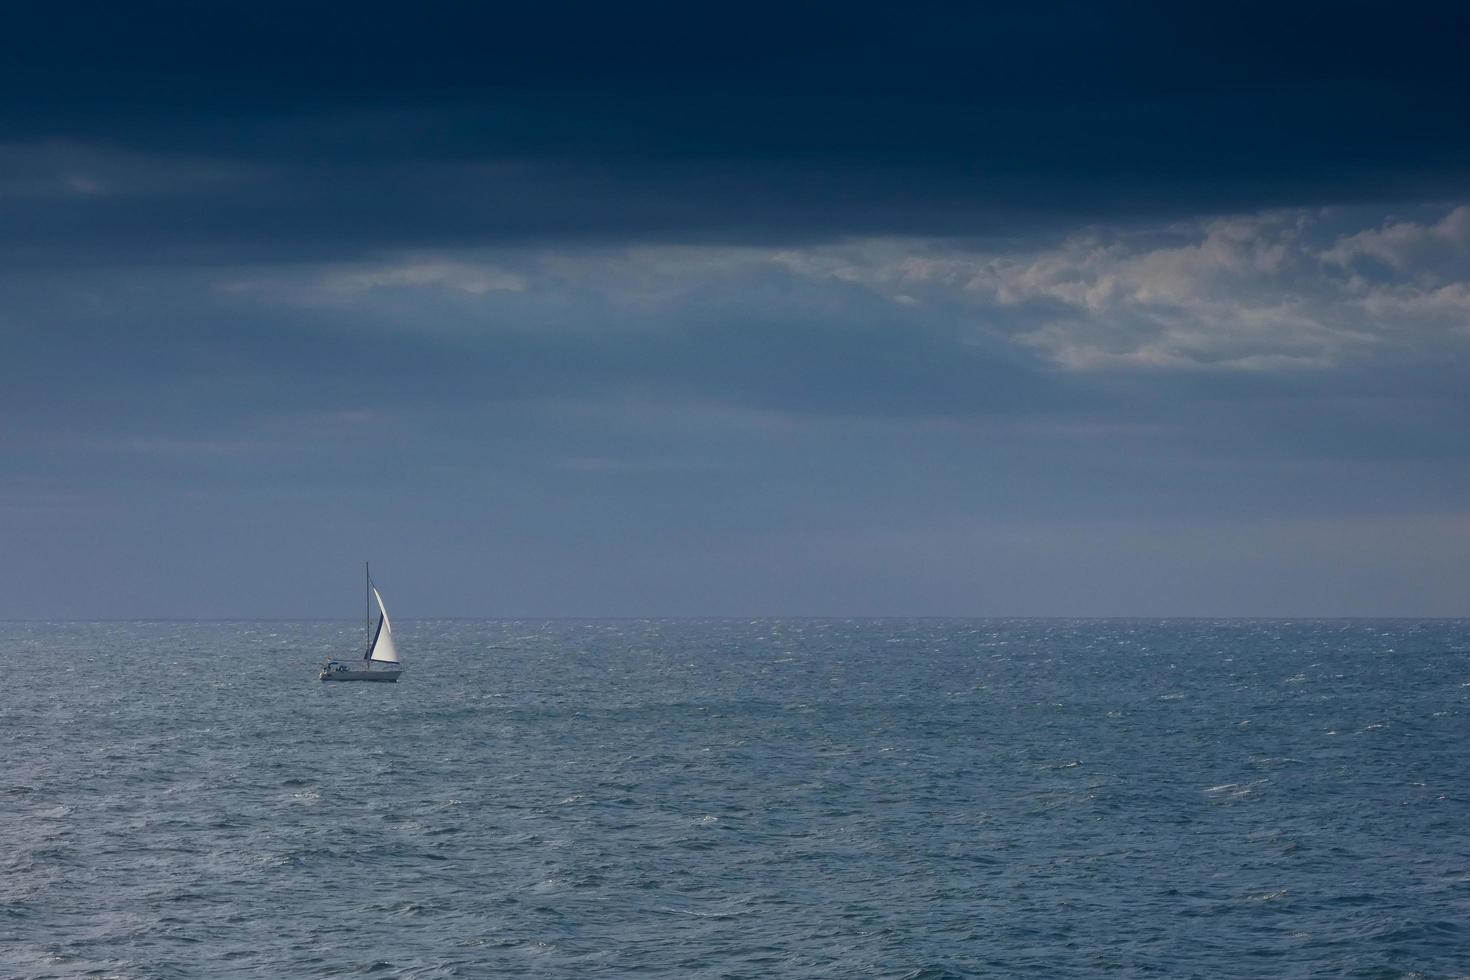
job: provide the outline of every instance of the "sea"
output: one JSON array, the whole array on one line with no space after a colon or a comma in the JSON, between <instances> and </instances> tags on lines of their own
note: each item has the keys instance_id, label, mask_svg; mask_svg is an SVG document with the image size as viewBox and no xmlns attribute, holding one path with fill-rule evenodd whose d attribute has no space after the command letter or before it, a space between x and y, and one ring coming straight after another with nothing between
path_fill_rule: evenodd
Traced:
<instances>
[{"instance_id":1,"label":"sea","mask_svg":"<svg viewBox=\"0 0 1470 980\"><path fill-rule=\"evenodd\" d=\"M322 658L361 655L362 622L0 623L0 978L615 977L742 978L785 977L1304 977L1421 978L1470 976L1470 621L647 619L396 622L407 671L399 684L321 684Z\"/></svg>"}]
</instances>

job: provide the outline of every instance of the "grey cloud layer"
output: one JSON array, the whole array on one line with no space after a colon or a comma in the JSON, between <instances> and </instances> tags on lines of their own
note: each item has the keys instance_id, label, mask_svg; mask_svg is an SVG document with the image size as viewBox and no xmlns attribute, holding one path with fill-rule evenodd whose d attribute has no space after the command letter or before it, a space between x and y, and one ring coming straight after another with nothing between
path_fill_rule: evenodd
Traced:
<instances>
[{"instance_id":1,"label":"grey cloud layer","mask_svg":"<svg viewBox=\"0 0 1470 980\"><path fill-rule=\"evenodd\" d=\"M939 328L955 346L1014 344L1068 370L1257 370L1327 369L1377 354L1462 346L1470 342L1470 206L1419 207L1412 216L1387 216L1373 209L1280 211L1153 226L1089 229L1046 245L967 247L943 240L881 239L797 248L693 246L563 252L427 253L222 281L219 287L297 306L339 307L397 321L407 329L492 330L551 329L589 322L590 308L576 314L564 304L574 295L596 308L601 331L639 333L692 329L714 309L753 321L821 317L820 308L841 308L856 320L890 318L893 334ZM834 328L829 339L838 351L859 341L856 323L849 336ZM430 293L442 315L433 326L422 323L422 304ZM878 306L864 310L857 294L865 291Z\"/></svg>"}]
</instances>

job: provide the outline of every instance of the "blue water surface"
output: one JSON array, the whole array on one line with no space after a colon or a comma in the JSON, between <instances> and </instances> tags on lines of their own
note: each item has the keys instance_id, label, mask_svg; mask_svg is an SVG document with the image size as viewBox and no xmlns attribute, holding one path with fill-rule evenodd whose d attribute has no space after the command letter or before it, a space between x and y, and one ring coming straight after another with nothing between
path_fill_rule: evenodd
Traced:
<instances>
[{"instance_id":1,"label":"blue water surface","mask_svg":"<svg viewBox=\"0 0 1470 980\"><path fill-rule=\"evenodd\" d=\"M1446 977L1470 975L1470 622L893 620L405 621L396 625L408 672L398 685L319 684L316 664L359 649L360 623L0 623L0 976L11 977L709 977Z\"/></svg>"}]
</instances>

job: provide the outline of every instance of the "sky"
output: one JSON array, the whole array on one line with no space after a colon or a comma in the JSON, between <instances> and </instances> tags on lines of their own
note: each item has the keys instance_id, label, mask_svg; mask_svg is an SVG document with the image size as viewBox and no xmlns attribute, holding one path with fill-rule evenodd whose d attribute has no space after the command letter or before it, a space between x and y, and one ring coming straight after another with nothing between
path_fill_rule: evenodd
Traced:
<instances>
[{"instance_id":1,"label":"sky","mask_svg":"<svg viewBox=\"0 0 1470 980\"><path fill-rule=\"evenodd\" d=\"M0 38L0 618L327 618L359 615L364 559L399 616L1467 616L1470 608L1470 9L1461 3L525 4L61 2L12 10Z\"/></svg>"}]
</instances>

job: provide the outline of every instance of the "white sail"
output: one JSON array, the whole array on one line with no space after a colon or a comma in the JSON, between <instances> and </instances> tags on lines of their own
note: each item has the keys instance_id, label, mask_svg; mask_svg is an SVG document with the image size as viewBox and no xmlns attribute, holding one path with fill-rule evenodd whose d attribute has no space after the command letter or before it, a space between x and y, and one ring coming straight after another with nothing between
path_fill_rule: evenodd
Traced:
<instances>
[{"instance_id":1,"label":"white sail","mask_svg":"<svg viewBox=\"0 0 1470 980\"><path fill-rule=\"evenodd\" d=\"M375 637L366 659L371 661L397 664L401 662L392 637L391 624L380 594L374 586L371 590L379 608L381 617Z\"/></svg>"}]
</instances>

